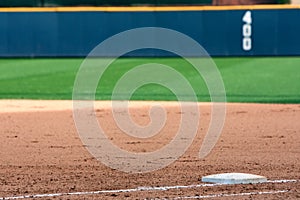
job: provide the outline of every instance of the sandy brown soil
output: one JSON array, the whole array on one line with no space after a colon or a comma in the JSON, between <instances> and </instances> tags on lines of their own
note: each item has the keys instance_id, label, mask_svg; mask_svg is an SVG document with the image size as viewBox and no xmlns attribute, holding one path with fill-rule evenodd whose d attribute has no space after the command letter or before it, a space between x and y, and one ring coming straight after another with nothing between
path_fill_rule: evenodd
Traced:
<instances>
[{"instance_id":1,"label":"sandy brown soil","mask_svg":"<svg viewBox=\"0 0 300 200\"><path fill-rule=\"evenodd\" d=\"M144 199L190 197L200 195L253 193L288 190L282 193L274 194L255 194L242 196L220 197L216 199L300 199L300 105L244 104L227 104L227 116L223 131L213 151L205 159L199 160L197 155L210 121L210 104L200 104L201 118L196 139L186 153L178 160L166 168L153 172L137 174L124 173L107 167L92 157L85 148L78 136L72 114L72 103L68 101L15 101L1 100L0 105L0 198L24 195L110 190L133 188L144 186L168 186L201 184L201 176L209 174L231 172L240 172L264 175L270 180L296 180L296 182L282 183L266 183L262 184L200 187L150 191L119 192L110 192L98 194L80 195L66 195L55 197L43 197L43 199ZM178 121L182 114L175 104L163 103L167 110L168 121L161 133L149 139L136 139L122 134L113 121L109 102L98 102L96 113L99 121L104 127L112 141L123 149L136 152L150 152L167 144L172 134L178 127ZM130 110L134 119L143 126L149 122L148 110L149 104L139 102Z\"/></svg>"}]
</instances>

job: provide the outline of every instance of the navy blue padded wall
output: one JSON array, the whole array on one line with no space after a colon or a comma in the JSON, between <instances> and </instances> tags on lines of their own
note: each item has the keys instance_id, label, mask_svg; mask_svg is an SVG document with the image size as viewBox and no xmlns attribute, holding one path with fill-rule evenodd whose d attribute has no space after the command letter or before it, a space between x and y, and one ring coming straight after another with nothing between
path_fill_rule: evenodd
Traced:
<instances>
[{"instance_id":1,"label":"navy blue padded wall","mask_svg":"<svg viewBox=\"0 0 300 200\"><path fill-rule=\"evenodd\" d=\"M242 19L247 10L225 10L193 11L129 12L106 12L102 11L68 12L0 12L0 57L43 57L86 56L94 47L107 38L122 31L140 27L161 27L173 29L181 32L191 37L201 44L208 52L211 56L242 56L253 55L257 56L266 55L300 55L300 9L273 9L269 10L251 10L252 24L252 33L251 37L252 43L252 48L248 51L243 50L242 45L243 36L242 29L244 23ZM131 52L130 56L168 56L168 52L146 50L144 51Z\"/></svg>"}]
</instances>

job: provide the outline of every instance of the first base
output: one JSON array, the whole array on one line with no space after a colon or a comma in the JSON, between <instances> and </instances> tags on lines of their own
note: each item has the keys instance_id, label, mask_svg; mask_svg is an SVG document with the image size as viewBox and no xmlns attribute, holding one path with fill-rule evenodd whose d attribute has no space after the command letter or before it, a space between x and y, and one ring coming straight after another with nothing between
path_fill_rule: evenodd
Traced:
<instances>
[{"instance_id":1,"label":"first base","mask_svg":"<svg viewBox=\"0 0 300 200\"><path fill-rule=\"evenodd\" d=\"M207 176L202 177L202 182L218 183L223 184L247 184L258 183L262 183L267 181L267 179L266 177L252 174L240 173L223 173L221 174L215 174Z\"/></svg>"}]
</instances>

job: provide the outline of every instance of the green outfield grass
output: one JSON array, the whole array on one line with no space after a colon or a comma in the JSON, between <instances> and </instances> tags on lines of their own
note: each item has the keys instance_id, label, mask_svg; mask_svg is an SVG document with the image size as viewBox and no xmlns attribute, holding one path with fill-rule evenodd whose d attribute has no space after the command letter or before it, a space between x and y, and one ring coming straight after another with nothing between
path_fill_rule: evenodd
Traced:
<instances>
[{"instance_id":1,"label":"green outfield grass","mask_svg":"<svg viewBox=\"0 0 300 200\"><path fill-rule=\"evenodd\" d=\"M254 102L277 103L300 103L300 57L264 57L244 58L213 58L222 76L226 91L227 101L232 102ZM79 58L74 59L70 58L58 59L0 59L0 99L72 99L72 93L74 81L78 70L83 60ZM117 80L125 73L136 66L148 63L158 63L170 66L177 70L188 79L195 91L199 101L210 101L207 89L202 79L190 65L182 59L178 58L123 58L118 60L109 67L100 81L96 97L97 99L106 100L111 99L111 93ZM166 88L154 84L141 87L133 94L132 99L139 100L176 100L176 96Z\"/></svg>"}]
</instances>

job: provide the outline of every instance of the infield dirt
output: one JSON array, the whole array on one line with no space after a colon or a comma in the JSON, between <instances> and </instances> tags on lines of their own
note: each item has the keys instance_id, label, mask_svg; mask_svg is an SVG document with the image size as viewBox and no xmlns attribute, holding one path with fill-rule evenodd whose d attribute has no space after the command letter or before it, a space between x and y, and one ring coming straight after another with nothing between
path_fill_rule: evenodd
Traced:
<instances>
[{"instance_id":1,"label":"infield dirt","mask_svg":"<svg viewBox=\"0 0 300 200\"><path fill-rule=\"evenodd\" d=\"M77 192L122 189L149 186L167 186L200 184L201 176L216 173L236 172L251 173L265 176L270 180L288 180L293 179L298 181L287 183L270 183L262 184L188 188L159 191L142 191L122 193L116 193L112 192L94 195L81 195L50 197L44 199L144 199L185 197L198 195L202 195L289 190L285 193L253 195L232 197L219 197L223 199L300 199L300 105L262 104L245 104L227 103L226 121L221 135L216 145L210 154L204 159L199 159L198 155L204 136L207 131L211 117L210 104L199 104L201 115L197 135L193 143L183 156L167 167L153 172L137 174L126 173L111 169L101 163L91 156L82 143L76 130L73 118L71 101L25 101L3 100L0 103L0 118L1 122L0 131L0 197L7 197L24 195L67 192ZM96 114L101 125L113 143L126 150L136 152L150 152L162 147L168 143L178 128L181 115L180 108L171 102L162 103L167 112L167 120L165 126L159 134L148 139L141 139L133 138L123 133L115 124L109 102L99 102L96 107ZM145 125L151 121L148 114L150 102L134 102L130 112L134 120L141 125Z\"/></svg>"}]
</instances>

